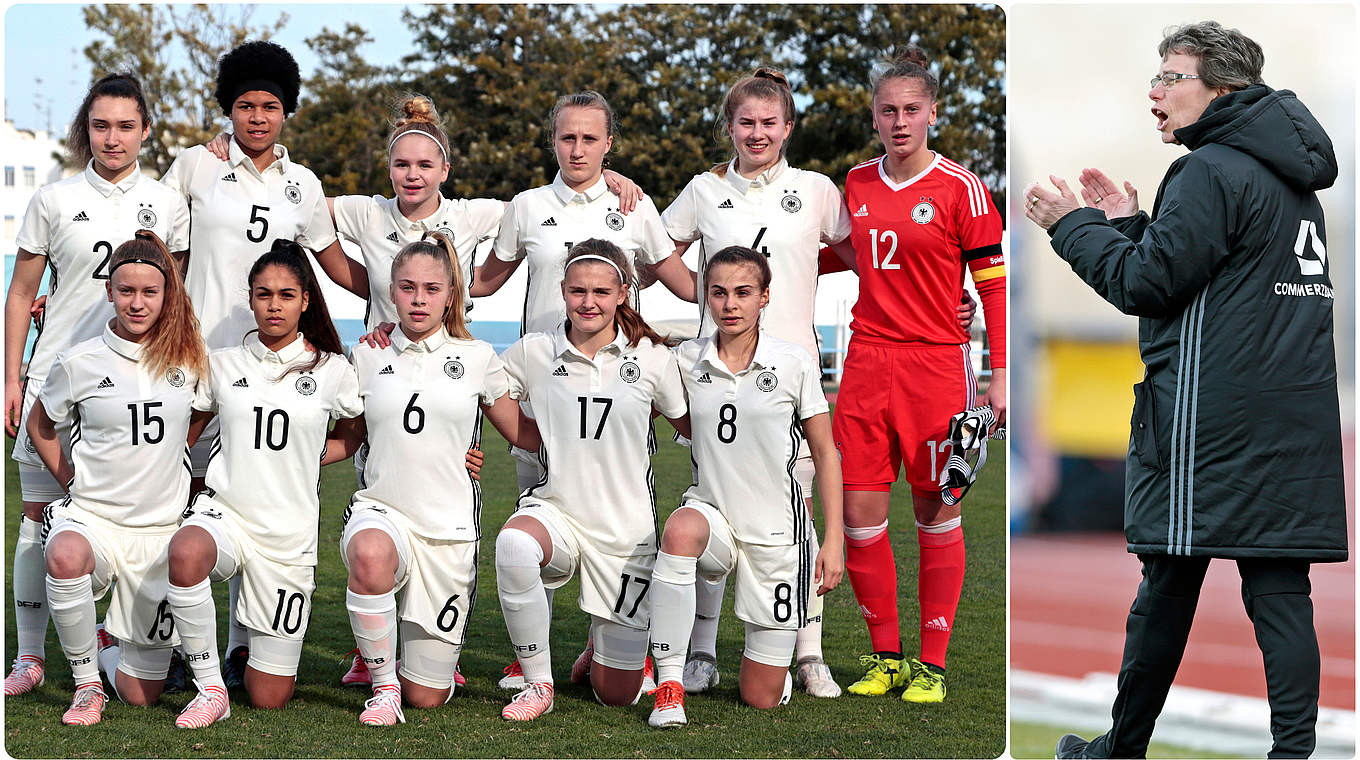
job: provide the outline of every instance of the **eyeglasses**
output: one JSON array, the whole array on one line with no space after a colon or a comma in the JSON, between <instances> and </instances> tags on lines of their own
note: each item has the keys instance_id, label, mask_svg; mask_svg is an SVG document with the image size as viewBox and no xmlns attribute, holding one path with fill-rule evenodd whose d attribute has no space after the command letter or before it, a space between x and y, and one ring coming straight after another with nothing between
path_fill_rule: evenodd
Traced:
<instances>
[{"instance_id":1,"label":"eyeglasses","mask_svg":"<svg viewBox=\"0 0 1360 760\"><path fill-rule=\"evenodd\" d=\"M1166 73L1152 77L1149 84L1150 88L1154 88L1160 83L1167 89L1171 89L1178 80L1187 79L1200 79L1200 75L1193 75L1174 73Z\"/></svg>"}]
</instances>

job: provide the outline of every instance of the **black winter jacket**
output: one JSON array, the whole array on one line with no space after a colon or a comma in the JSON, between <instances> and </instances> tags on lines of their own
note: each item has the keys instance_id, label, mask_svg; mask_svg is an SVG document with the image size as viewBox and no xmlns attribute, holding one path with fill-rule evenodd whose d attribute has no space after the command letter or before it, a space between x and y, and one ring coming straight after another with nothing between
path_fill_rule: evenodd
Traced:
<instances>
[{"instance_id":1,"label":"black winter jacket","mask_svg":"<svg viewBox=\"0 0 1360 760\"><path fill-rule=\"evenodd\" d=\"M1332 317L1333 305L1323 214L1315 192L1333 185L1338 166L1328 135L1292 92L1257 85L1216 98L1196 122L1174 133L1191 152L1172 163L1159 188L1152 214L1107 221L1099 210L1079 208L1051 227L1052 245L1082 279L1122 312L1139 316L1139 347L1147 371L1136 387L1126 479L1125 528L1129 552L1220 557L1291 557L1319 561L1343 561L1348 556Z\"/></svg>"}]
</instances>

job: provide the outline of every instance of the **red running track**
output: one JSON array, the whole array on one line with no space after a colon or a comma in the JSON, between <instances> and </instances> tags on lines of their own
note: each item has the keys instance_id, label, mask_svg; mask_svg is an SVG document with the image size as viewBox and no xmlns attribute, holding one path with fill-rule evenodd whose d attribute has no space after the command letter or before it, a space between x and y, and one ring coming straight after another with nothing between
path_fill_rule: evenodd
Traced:
<instances>
[{"instance_id":1,"label":"red running track","mask_svg":"<svg viewBox=\"0 0 1360 760\"><path fill-rule=\"evenodd\" d=\"M1121 658L1125 620L1140 578L1138 558L1126 552L1122 533L1025 535L1014 539L1011 546L1011 668L1077 678L1092 672L1118 673ZM1177 677L1179 685L1265 698L1266 690L1260 653L1241 603L1240 582L1234 562L1216 559L1210 565L1186 653ZM1355 556L1354 438L1347 435L1345 451L1348 522L1352 559L1344 563L1313 564L1311 574L1315 620L1322 659L1321 704L1325 707L1355 710Z\"/></svg>"}]
</instances>

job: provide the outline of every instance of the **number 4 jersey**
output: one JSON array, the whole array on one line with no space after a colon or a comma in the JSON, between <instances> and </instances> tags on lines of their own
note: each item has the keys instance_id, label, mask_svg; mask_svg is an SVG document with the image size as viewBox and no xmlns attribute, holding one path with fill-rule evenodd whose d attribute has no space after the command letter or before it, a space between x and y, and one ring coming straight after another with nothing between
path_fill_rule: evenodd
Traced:
<instances>
[{"instance_id":1,"label":"number 4 jersey","mask_svg":"<svg viewBox=\"0 0 1360 760\"><path fill-rule=\"evenodd\" d=\"M330 355L311 371L288 370L309 364L313 354L306 349L302 335L277 352L267 349L253 332L242 345L210 353L210 380L201 383L192 404L196 410L216 413L222 430L211 451L206 478L208 496L232 509L236 518L258 542L262 556L289 565L315 565L318 526L320 461L324 453L330 420L358 416L363 410L356 373L343 356Z\"/></svg>"}]
</instances>

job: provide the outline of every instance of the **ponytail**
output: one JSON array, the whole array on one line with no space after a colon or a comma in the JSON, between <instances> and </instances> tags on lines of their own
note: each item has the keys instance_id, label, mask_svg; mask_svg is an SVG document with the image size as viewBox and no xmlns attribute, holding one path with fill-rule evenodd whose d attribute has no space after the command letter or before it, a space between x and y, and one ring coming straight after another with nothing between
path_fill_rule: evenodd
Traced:
<instances>
[{"instance_id":1,"label":"ponytail","mask_svg":"<svg viewBox=\"0 0 1360 760\"><path fill-rule=\"evenodd\" d=\"M410 243L403 247L393 259L390 270L390 279L395 285L398 269L413 257L421 255L433 258L443 269L450 283L451 300L442 317L443 326L453 338L468 340L473 338L466 325L465 304L466 285L452 240L442 232L432 231L425 234L420 241Z\"/></svg>"}]
</instances>

